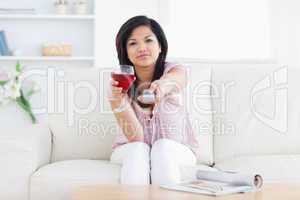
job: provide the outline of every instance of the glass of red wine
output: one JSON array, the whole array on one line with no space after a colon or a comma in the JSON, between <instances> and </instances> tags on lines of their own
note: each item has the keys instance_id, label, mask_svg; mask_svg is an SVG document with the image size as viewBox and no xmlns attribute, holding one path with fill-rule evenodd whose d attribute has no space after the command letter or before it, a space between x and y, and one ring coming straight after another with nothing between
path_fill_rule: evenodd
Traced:
<instances>
[{"instance_id":1,"label":"glass of red wine","mask_svg":"<svg viewBox=\"0 0 300 200\"><path fill-rule=\"evenodd\" d=\"M119 69L114 70L111 74L111 77L116 81L118 81L118 83L117 87L122 87L122 91L123 93L127 93L127 92L132 85L136 78L134 74L134 70L133 66L129 65L121 65L120 64Z\"/></svg>"}]
</instances>

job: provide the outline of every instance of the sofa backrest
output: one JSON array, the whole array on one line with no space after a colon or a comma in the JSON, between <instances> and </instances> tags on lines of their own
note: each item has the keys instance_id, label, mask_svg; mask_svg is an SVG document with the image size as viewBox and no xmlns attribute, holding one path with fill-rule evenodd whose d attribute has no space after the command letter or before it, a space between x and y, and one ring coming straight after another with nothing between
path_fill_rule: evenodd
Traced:
<instances>
[{"instance_id":1,"label":"sofa backrest","mask_svg":"<svg viewBox=\"0 0 300 200\"><path fill-rule=\"evenodd\" d=\"M300 97L298 86L300 74L300 69L292 66L287 67L273 64L212 64L184 63L188 66L189 82L186 93L186 104L189 110L193 125L200 143L199 162L208 164L239 156L250 155L289 154L300 154L300 125L299 121L300 117L299 107ZM106 93L110 77L110 69L86 69L82 70L65 71L65 74L56 75L55 80L42 80L48 84L48 89L42 88L42 107L48 106L49 118L49 125L53 134L53 144L52 161L71 159L109 159L111 152L111 146L116 133L117 124L113 115L106 97ZM2 109L3 121L9 121L1 125L3 130L4 125L11 126L11 121L30 123L29 117L15 105ZM40 99L31 104L35 107L41 107ZM93 92L96 97L96 104L94 108L95 99L90 96ZM208 97L211 92L212 98L212 106ZM16 110L15 115L7 114L13 112L10 110ZM16 116L12 119L8 120L7 116ZM49 85L53 84L52 88L49 92ZM89 106L89 110L84 110ZM45 98L48 102L44 103Z\"/></svg>"},{"instance_id":2,"label":"sofa backrest","mask_svg":"<svg viewBox=\"0 0 300 200\"><path fill-rule=\"evenodd\" d=\"M214 158L217 163L227 159L239 156L281 154L300 153L300 125L299 121L300 117L300 95L299 91L300 75L300 69L296 67L271 64L218 64L212 66L212 92L214 131Z\"/></svg>"},{"instance_id":3,"label":"sofa backrest","mask_svg":"<svg viewBox=\"0 0 300 200\"><path fill-rule=\"evenodd\" d=\"M106 97L108 89L111 69L85 69L87 70L66 71L64 75L56 77L55 81L56 85L55 94L55 112L49 114L49 125L53 134L53 145L52 162L63 160L76 159L109 159L112 150L111 146L117 132L117 123L114 116L111 111L109 103ZM200 144L199 163L211 164L213 162L212 141L212 130L211 126L212 122L211 108L210 89L209 85L211 76L211 70L209 66L204 64L189 64L188 62L187 66L190 79L188 87L185 91L185 95L183 100L186 104L191 116L192 124L195 129ZM64 88L64 92L59 92L60 88ZM199 95L192 99L194 94ZM96 98L95 107L93 105Z\"/></svg>"},{"instance_id":4,"label":"sofa backrest","mask_svg":"<svg viewBox=\"0 0 300 200\"><path fill-rule=\"evenodd\" d=\"M109 159L111 152L111 145L116 133L117 124L115 118L112 114L106 94L110 76L109 70L105 69L86 69L84 70L65 71L64 75L56 77L55 82L55 102L52 103L54 112L50 113L48 118L50 128L53 134L53 143L52 162L63 160L76 159Z\"/></svg>"},{"instance_id":5,"label":"sofa backrest","mask_svg":"<svg viewBox=\"0 0 300 200\"><path fill-rule=\"evenodd\" d=\"M210 165L213 164L213 130L212 115L211 108L212 110L211 91L210 85L211 83L211 69L210 65L206 64L196 63L184 63L183 65L187 67L188 83L183 95L185 100L184 103L186 106L193 129L199 143L198 162L199 163Z\"/></svg>"}]
</instances>

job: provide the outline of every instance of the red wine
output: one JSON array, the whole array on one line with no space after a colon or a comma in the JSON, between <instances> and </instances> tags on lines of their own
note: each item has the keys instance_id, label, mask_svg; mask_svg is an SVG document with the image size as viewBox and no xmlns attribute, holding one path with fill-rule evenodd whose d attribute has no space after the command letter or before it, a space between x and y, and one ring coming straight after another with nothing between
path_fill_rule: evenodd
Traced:
<instances>
[{"instance_id":1,"label":"red wine","mask_svg":"<svg viewBox=\"0 0 300 200\"><path fill-rule=\"evenodd\" d=\"M132 85L136 78L134 74L129 74L113 72L111 74L112 78L116 81L118 81L118 85L116 86L121 87L122 87L122 92L125 92L125 94Z\"/></svg>"}]
</instances>

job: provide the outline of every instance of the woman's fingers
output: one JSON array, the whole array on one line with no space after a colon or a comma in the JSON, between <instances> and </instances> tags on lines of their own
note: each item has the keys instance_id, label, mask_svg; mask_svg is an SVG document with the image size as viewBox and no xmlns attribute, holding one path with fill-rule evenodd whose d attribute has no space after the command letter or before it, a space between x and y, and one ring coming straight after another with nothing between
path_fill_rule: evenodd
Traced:
<instances>
[{"instance_id":1,"label":"woman's fingers","mask_svg":"<svg viewBox=\"0 0 300 200\"><path fill-rule=\"evenodd\" d=\"M149 88L149 89L151 92L155 92L157 90L158 86L158 82L157 81L153 81L155 82L152 82Z\"/></svg>"},{"instance_id":2,"label":"woman's fingers","mask_svg":"<svg viewBox=\"0 0 300 200\"><path fill-rule=\"evenodd\" d=\"M160 88L158 88L155 93L155 100L156 102L160 102L161 98L161 91L158 89Z\"/></svg>"},{"instance_id":3,"label":"woman's fingers","mask_svg":"<svg viewBox=\"0 0 300 200\"><path fill-rule=\"evenodd\" d=\"M110 80L112 86L118 86L119 82L112 79L111 78L111 82Z\"/></svg>"},{"instance_id":4,"label":"woman's fingers","mask_svg":"<svg viewBox=\"0 0 300 200\"><path fill-rule=\"evenodd\" d=\"M161 100L161 91L159 86L159 82L157 81L155 81L151 83L149 90L155 94L155 101L158 102Z\"/></svg>"},{"instance_id":5,"label":"woman's fingers","mask_svg":"<svg viewBox=\"0 0 300 200\"><path fill-rule=\"evenodd\" d=\"M120 87L118 87L119 82L112 79L111 82L111 91L114 93L121 93L122 92L122 88Z\"/></svg>"},{"instance_id":6,"label":"woman's fingers","mask_svg":"<svg viewBox=\"0 0 300 200\"><path fill-rule=\"evenodd\" d=\"M112 85L111 90L116 93L121 93L122 92L122 88L121 87L117 87L113 86Z\"/></svg>"},{"instance_id":7,"label":"woman's fingers","mask_svg":"<svg viewBox=\"0 0 300 200\"><path fill-rule=\"evenodd\" d=\"M108 96L109 100L115 101L113 100L119 100L123 98L124 94L122 92L122 87L118 87L119 82L112 79L110 81L110 91L108 91Z\"/></svg>"}]
</instances>

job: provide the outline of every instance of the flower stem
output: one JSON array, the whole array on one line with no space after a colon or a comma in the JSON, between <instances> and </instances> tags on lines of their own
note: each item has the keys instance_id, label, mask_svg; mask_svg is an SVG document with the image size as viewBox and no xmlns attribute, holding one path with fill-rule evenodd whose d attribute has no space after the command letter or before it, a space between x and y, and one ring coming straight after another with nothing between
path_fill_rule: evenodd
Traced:
<instances>
[{"instance_id":1,"label":"flower stem","mask_svg":"<svg viewBox=\"0 0 300 200\"><path fill-rule=\"evenodd\" d=\"M32 111L31 106L27 99L24 96L23 92L21 90L20 93L21 91L21 96L16 99L16 101L21 108L26 112L27 112L30 117L33 124L37 123L36 122L36 119Z\"/></svg>"}]
</instances>

